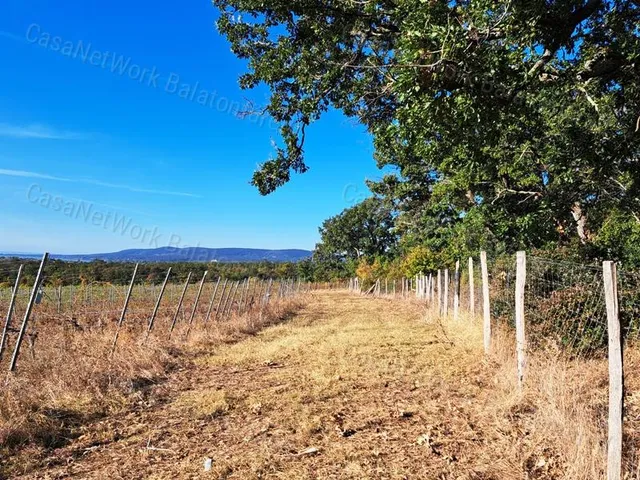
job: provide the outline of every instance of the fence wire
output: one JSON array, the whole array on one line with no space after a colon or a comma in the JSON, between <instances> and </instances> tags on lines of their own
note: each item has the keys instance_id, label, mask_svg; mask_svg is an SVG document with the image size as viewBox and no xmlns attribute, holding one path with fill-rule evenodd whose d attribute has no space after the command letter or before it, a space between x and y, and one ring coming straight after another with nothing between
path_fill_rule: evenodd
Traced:
<instances>
[{"instance_id":1,"label":"fence wire","mask_svg":"<svg viewBox=\"0 0 640 480\"><path fill-rule=\"evenodd\" d=\"M607 321L602 267L557 260L529 255L527 259L525 293L525 311L527 344L530 350L543 350L572 357L583 358L606 355L607 345ZM515 309L516 255L500 255L486 259L489 282L490 315L492 325L515 329ZM484 306L481 263L475 258L469 269L469 262L459 262L458 314L471 314L478 318L482 318ZM619 272L619 298L624 338L637 338L640 334L640 274L633 272ZM401 287L397 291L399 296L420 299L433 306L438 305L437 271L426 275L418 275L413 279L399 279ZM450 316L454 310L456 286L455 268L450 268L445 276L446 269L441 269L441 286L442 312ZM377 280L369 289L362 290L360 280L350 279L349 289L378 296L389 291L390 278ZM434 283L434 297L432 302L430 282Z\"/></svg>"},{"instance_id":2,"label":"fence wire","mask_svg":"<svg viewBox=\"0 0 640 480\"><path fill-rule=\"evenodd\" d=\"M201 328L213 322L225 322L244 315L261 315L263 311L283 300L308 291L312 285L299 279L272 279L248 278L237 280L203 277L191 278L185 289L185 279L175 274L167 284L158 304L164 278L139 277L134 280L123 323L119 326L128 292L129 286L89 280L80 276L48 277L45 265L44 274L36 290L35 301L26 326L20 351L20 362L36 358L39 344L50 349L50 338L57 336L62 339L74 334L75 344L85 335L124 331L143 339L146 333L167 341L175 326L177 338L184 339L193 328ZM0 332L4 332L0 352L0 369L6 369L14 351L33 288L35 275L22 275L10 315L9 308L13 295L14 283L6 282L0 285ZM16 278L19 266L2 270L4 278ZM152 316L154 318L153 331L149 327ZM158 302L157 314L152 315ZM66 345L62 344L58 347L64 349Z\"/></svg>"},{"instance_id":3,"label":"fence wire","mask_svg":"<svg viewBox=\"0 0 640 480\"><path fill-rule=\"evenodd\" d=\"M499 325L514 326L515 310L515 292L516 264L514 256L501 256L487 259L487 266L489 277L490 310L492 321ZM482 303L482 290L479 297ZM482 280L480 277L480 285L482 285Z\"/></svg>"},{"instance_id":4,"label":"fence wire","mask_svg":"<svg viewBox=\"0 0 640 480\"><path fill-rule=\"evenodd\" d=\"M525 315L530 348L544 348L560 351L574 357L599 356L606 354L607 340L607 322L602 269L592 266L546 259L529 255L527 259L527 280L525 290Z\"/></svg>"}]
</instances>

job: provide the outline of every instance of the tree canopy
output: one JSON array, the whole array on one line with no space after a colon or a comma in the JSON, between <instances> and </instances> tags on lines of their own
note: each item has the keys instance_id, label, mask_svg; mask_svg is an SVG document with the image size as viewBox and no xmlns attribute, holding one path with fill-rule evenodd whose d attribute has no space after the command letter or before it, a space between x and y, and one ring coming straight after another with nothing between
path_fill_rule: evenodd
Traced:
<instances>
[{"instance_id":1,"label":"tree canopy","mask_svg":"<svg viewBox=\"0 0 640 480\"><path fill-rule=\"evenodd\" d=\"M378 256L383 256L393 253L398 240L394 230L394 220L392 210L378 198L373 197L345 210L340 214L325 221L320 229L321 241L316 247L316 255L324 258L342 261L347 260L373 259Z\"/></svg>"},{"instance_id":2,"label":"tree canopy","mask_svg":"<svg viewBox=\"0 0 640 480\"><path fill-rule=\"evenodd\" d=\"M304 143L307 129L329 109L337 109L364 124L373 137L379 167L393 167L393 173L369 185L373 192L392 202L398 215L394 222L403 242L410 246L420 239L461 252L491 243L507 249L576 243L590 248L613 248L612 236L639 229L640 205L638 154L640 139L640 1L603 0L426 1L422 0L213 0L222 13L217 24L238 57L247 60L248 72L239 79L244 89L266 84L272 93L264 111L281 124L282 141L273 156L254 173L253 184L265 195L289 181L292 173L305 173ZM612 232L612 217L628 226Z\"/></svg>"}]
</instances>

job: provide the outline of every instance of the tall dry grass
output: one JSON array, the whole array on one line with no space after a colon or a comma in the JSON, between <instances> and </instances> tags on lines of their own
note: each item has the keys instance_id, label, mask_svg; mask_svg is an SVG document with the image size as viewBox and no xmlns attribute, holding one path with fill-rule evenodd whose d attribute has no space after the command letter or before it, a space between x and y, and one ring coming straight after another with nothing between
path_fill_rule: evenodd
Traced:
<instances>
[{"instance_id":1,"label":"tall dry grass","mask_svg":"<svg viewBox=\"0 0 640 480\"><path fill-rule=\"evenodd\" d=\"M515 332L507 327L494 328L490 357L493 387L490 394L485 396L477 409L478 414L492 427L495 446L500 455L495 455L496 450L482 451L488 457L483 460L489 466L486 473L491 478L529 478L591 480L606 478L607 415L608 395L608 367L606 358L570 358L564 351L527 351L528 359L525 382L522 388L518 385L516 371ZM443 326L455 342L464 342L477 347L482 341L481 320L466 317L457 322L450 320L442 321ZM625 469L628 476L633 473L632 449L628 448ZM640 353L634 346L627 351L630 358L640 358ZM633 438L624 439L631 442Z\"/></svg>"},{"instance_id":2,"label":"tall dry grass","mask_svg":"<svg viewBox=\"0 0 640 480\"><path fill-rule=\"evenodd\" d=\"M37 338L34 344L24 341L16 372L3 375L0 391L0 456L5 457L25 447L57 448L80 434L84 425L93 420L128 409L140 402L144 402L150 388L162 382L173 369L187 367L199 353L212 351L222 344L235 342L252 335L265 327L285 320L305 302L304 297L279 300L261 309L257 308L243 315L233 314L227 319L210 323L207 330L197 322L186 341L186 323L180 321L170 340L167 335L170 317L159 318L154 330L147 342L143 342L145 322L128 321L120 334L115 354L111 355L111 348L115 332L115 322L85 322L81 325L51 321L38 321L36 326ZM0 366L6 373L10 348Z\"/></svg>"}]
</instances>

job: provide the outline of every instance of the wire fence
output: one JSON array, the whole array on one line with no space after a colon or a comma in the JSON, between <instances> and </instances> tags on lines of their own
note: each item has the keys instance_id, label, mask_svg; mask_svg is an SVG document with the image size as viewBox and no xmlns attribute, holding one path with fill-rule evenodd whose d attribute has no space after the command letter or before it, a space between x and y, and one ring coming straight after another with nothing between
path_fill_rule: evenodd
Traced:
<instances>
[{"instance_id":1,"label":"wire fence","mask_svg":"<svg viewBox=\"0 0 640 480\"><path fill-rule=\"evenodd\" d=\"M122 334L137 337L142 344L150 339L178 342L184 342L195 330L205 330L214 322L226 322L245 316L259 316L281 303L305 293L314 288L331 288L332 285L312 284L301 279L277 279L247 278L236 280L221 278L209 278L207 273L196 279L190 272L186 278L176 275L169 269L164 279L150 282L138 276L138 266L131 266L131 283L125 286L73 277L47 277L46 255L42 262L38 276L34 278L25 278L22 266L12 271L5 268L0 274L15 278L14 285L0 285L0 312L2 323L0 342L0 369L19 373L18 364L36 358L40 344L49 343L58 335L90 336L94 333L113 335L111 355L118 346L118 337ZM67 348L63 342L58 348Z\"/></svg>"},{"instance_id":2,"label":"wire fence","mask_svg":"<svg viewBox=\"0 0 640 480\"><path fill-rule=\"evenodd\" d=\"M607 322L602 269L594 266L528 256L524 303L527 322L528 348L532 350L561 352L571 357L583 357L606 354L607 338ZM471 313L482 317L484 308L481 267L479 262L470 261L471 268L445 269L430 274L396 280L378 279L370 289L362 290L360 279L350 279L348 288L352 291L379 297L412 298L423 299L430 305L440 303L440 310L443 315L453 314L457 307L459 312ZM490 319L494 326L515 328L516 282L516 257L506 255L487 259ZM640 313L640 275L623 273L619 275L620 311L625 338L640 335L640 323L637 318ZM397 290L386 291L379 286L391 283L399 285Z\"/></svg>"},{"instance_id":3,"label":"wire fence","mask_svg":"<svg viewBox=\"0 0 640 480\"><path fill-rule=\"evenodd\" d=\"M607 474L609 479L632 478L640 478L637 462L640 458L640 437L634 433L638 428L637 421L627 418L623 437L623 400L633 394L624 395L623 385L633 372L623 370L623 344L636 342L640 337L640 273L623 270L617 273L615 264L608 261L599 266L527 255L523 252L513 255L501 255L490 258L483 251L479 260L471 257L465 262L456 262L455 268L444 269L402 280L402 294L393 297L416 299L426 304L437 316L460 320L482 321L485 352L490 355L493 350L492 343L499 332L506 332L506 338L514 339L514 367L520 387L526 382L529 357L535 356L542 362L561 359L569 366L574 362L607 362L609 374L609 406L608 423ZM350 279L349 290L381 297L379 287L363 291L360 279ZM374 284L379 285L389 280L379 279Z\"/></svg>"}]
</instances>

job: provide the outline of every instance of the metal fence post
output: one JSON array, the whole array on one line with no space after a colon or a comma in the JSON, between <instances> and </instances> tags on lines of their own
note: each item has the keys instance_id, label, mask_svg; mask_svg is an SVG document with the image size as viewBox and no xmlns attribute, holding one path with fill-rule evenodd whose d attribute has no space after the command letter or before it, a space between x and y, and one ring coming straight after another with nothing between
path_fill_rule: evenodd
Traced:
<instances>
[{"instance_id":1,"label":"metal fence post","mask_svg":"<svg viewBox=\"0 0 640 480\"><path fill-rule=\"evenodd\" d=\"M124 321L133 289L139 266L139 264L136 264L134 270L123 307L117 326L110 354L112 356L114 354L121 327Z\"/></svg>"},{"instance_id":2,"label":"metal fence post","mask_svg":"<svg viewBox=\"0 0 640 480\"><path fill-rule=\"evenodd\" d=\"M216 321L225 297L225 293L227 289L228 281L228 279L225 279L219 301L218 302L215 313L214 317L214 321Z\"/></svg>"},{"instance_id":3,"label":"metal fence post","mask_svg":"<svg viewBox=\"0 0 640 480\"><path fill-rule=\"evenodd\" d=\"M216 283L212 296L208 309L204 322L205 326L208 322L210 318L217 293L221 281L221 277L219 276Z\"/></svg>"},{"instance_id":4,"label":"metal fence post","mask_svg":"<svg viewBox=\"0 0 640 480\"><path fill-rule=\"evenodd\" d=\"M196 296L191 314L189 320L187 330L185 335L185 339L188 338L197 309L200 297L203 289L204 283L208 274L208 271L205 271L201 280L198 291Z\"/></svg>"},{"instance_id":5,"label":"metal fence post","mask_svg":"<svg viewBox=\"0 0 640 480\"><path fill-rule=\"evenodd\" d=\"M3 352L5 348L6 344L6 340L7 334L9 329L17 295L19 290L19 286L24 266L20 265L16 278L13 291L12 292L7 314L0 341L0 359L2 359Z\"/></svg>"},{"instance_id":6,"label":"metal fence post","mask_svg":"<svg viewBox=\"0 0 640 480\"><path fill-rule=\"evenodd\" d=\"M147 330L145 338L145 342L147 340L153 327L155 319L157 315L161 302L164 293L172 270L170 266L167 273L159 294L151 317L149 321Z\"/></svg>"},{"instance_id":7,"label":"metal fence post","mask_svg":"<svg viewBox=\"0 0 640 480\"><path fill-rule=\"evenodd\" d=\"M183 289L181 294L177 308L173 317L169 332L169 338L171 338L172 333L175 327L177 320L179 314L187 291L192 274L192 272L189 272Z\"/></svg>"},{"instance_id":8,"label":"metal fence post","mask_svg":"<svg viewBox=\"0 0 640 480\"><path fill-rule=\"evenodd\" d=\"M22 323L18 336L9 368L9 371L14 371L16 366L21 344L23 340L26 330L29 318L31 314L42 278L44 267L49 257L49 253L44 253L40 265L36 278L34 282L28 305Z\"/></svg>"}]
</instances>

